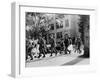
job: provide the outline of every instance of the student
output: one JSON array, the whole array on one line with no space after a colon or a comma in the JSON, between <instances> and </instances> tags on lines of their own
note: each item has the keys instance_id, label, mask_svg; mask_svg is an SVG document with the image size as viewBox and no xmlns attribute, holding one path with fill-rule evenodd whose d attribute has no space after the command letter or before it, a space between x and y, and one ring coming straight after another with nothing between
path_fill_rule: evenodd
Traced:
<instances>
[{"instance_id":1,"label":"student","mask_svg":"<svg viewBox=\"0 0 100 80\"><path fill-rule=\"evenodd\" d=\"M76 40L77 52L78 50L80 54L81 52L80 48L81 46L81 39L79 35Z\"/></svg>"},{"instance_id":2,"label":"student","mask_svg":"<svg viewBox=\"0 0 100 80\"><path fill-rule=\"evenodd\" d=\"M45 56L45 52L44 47L45 49L44 44L45 46L44 41L41 35L39 38L39 43L38 41L39 45L39 50L40 52L38 57L39 59L42 55L43 53L43 59Z\"/></svg>"},{"instance_id":3,"label":"student","mask_svg":"<svg viewBox=\"0 0 100 80\"><path fill-rule=\"evenodd\" d=\"M32 47L33 47L32 51L31 51L35 58L38 57L39 53L39 48L38 39L37 39L33 41Z\"/></svg>"},{"instance_id":4,"label":"student","mask_svg":"<svg viewBox=\"0 0 100 80\"><path fill-rule=\"evenodd\" d=\"M69 43L68 34L66 34L65 36L64 43L65 49L65 53L66 55L68 51L70 54L70 51L68 49Z\"/></svg>"},{"instance_id":5,"label":"student","mask_svg":"<svg viewBox=\"0 0 100 80\"><path fill-rule=\"evenodd\" d=\"M64 41L65 40L61 39L61 45L60 43L61 49L62 52L64 49Z\"/></svg>"},{"instance_id":6,"label":"student","mask_svg":"<svg viewBox=\"0 0 100 80\"><path fill-rule=\"evenodd\" d=\"M73 50L72 39L70 36L68 39L69 43L68 47L69 53L70 54Z\"/></svg>"},{"instance_id":7,"label":"student","mask_svg":"<svg viewBox=\"0 0 100 80\"><path fill-rule=\"evenodd\" d=\"M31 45L32 44L30 44L26 46L26 59L27 61L29 55L31 59L32 60L33 60L33 56L32 56L31 52L33 48Z\"/></svg>"},{"instance_id":8,"label":"student","mask_svg":"<svg viewBox=\"0 0 100 80\"><path fill-rule=\"evenodd\" d=\"M49 56L53 56L52 55L55 51L55 42L53 38L53 34L52 36L51 34L50 41L49 43L51 44L50 50L51 48L51 55Z\"/></svg>"},{"instance_id":9,"label":"student","mask_svg":"<svg viewBox=\"0 0 100 80\"><path fill-rule=\"evenodd\" d=\"M75 37L73 35L72 40L72 45L75 45Z\"/></svg>"},{"instance_id":10,"label":"student","mask_svg":"<svg viewBox=\"0 0 100 80\"><path fill-rule=\"evenodd\" d=\"M31 59L32 60L33 60L33 56L32 56L31 52L33 48L30 41L32 39L28 38L30 39L26 39L26 59L27 61L29 55Z\"/></svg>"}]
</instances>

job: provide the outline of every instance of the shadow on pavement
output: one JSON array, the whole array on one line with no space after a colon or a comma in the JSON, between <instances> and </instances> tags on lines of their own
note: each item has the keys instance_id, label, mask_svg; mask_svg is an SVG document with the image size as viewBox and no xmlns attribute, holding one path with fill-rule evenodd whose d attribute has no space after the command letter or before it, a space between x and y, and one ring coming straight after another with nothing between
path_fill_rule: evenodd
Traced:
<instances>
[{"instance_id":1,"label":"shadow on pavement","mask_svg":"<svg viewBox=\"0 0 100 80\"><path fill-rule=\"evenodd\" d=\"M73 65L85 59L83 58L77 58L73 60L64 64L62 64L62 66L69 65Z\"/></svg>"}]
</instances>

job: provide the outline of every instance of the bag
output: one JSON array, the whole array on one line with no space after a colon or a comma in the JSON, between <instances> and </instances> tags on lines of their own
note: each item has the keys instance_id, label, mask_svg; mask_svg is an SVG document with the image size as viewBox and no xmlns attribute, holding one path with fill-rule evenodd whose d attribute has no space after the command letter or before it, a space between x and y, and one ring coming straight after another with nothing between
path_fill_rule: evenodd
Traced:
<instances>
[{"instance_id":1,"label":"bag","mask_svg":"<svg viewBox=\"0 0 100 80\"><path fill-rule=\"evenodd\" d=\"M73 45L71 43L68 47L68 50L72 51L73 49Z\"/></svg>"}]
</instances>

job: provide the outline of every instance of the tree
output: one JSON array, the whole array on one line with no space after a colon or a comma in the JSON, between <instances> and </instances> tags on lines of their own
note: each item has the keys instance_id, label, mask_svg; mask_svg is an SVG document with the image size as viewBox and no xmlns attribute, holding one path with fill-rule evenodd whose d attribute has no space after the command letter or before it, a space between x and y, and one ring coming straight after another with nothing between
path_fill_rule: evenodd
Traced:
<instances>
[{"instance_id":1,"label":"tree","mask_svg":"<svg viewBox=\"0 0 100 80\"><path fill-rule=\"evenodd\" d=\"M89 31L89 15L80 15L79 30L80 34L81 32L81 38L84 45L84 32L85 28L88 28Z\"/></svg>"},{"instance_id":2,"label":"tree","mask_svg":"<svg viewBox=\"0 0 100 80\"><path fill-rule=\"evenodd\" d=\"M40 35L40 33L42 37L46 37L47 35L48 33L49 35L49 29L51 29L47 27L49 27L49 23L50 25L52 20L52 15L43 13L39 13L30 12L26 13L26 38L29 38L30 35L31 38L35 37L33 38L38 38ZM51 17L50 18L50 16L51 16Z\"/></svg>"},{"instance_id":3,"label":"tree","mask_svg":"<svg viewBox=\"0 0 100 80\"><path fill-rule=\"evenodd\" d=\"M89 33L89 25L90 27L89 22L89 15L80 15L79 29L80 34L81 32L81 37L84 47L84 55L82 56L89 57L89 46L90 45L86 44L86 36L89 37L89 35L84 35L87 33ZM89 43L89 39L88 37L88 41ZM88 45L88 46L87 47L87 45Z\"/></svg>"}]
</instances>

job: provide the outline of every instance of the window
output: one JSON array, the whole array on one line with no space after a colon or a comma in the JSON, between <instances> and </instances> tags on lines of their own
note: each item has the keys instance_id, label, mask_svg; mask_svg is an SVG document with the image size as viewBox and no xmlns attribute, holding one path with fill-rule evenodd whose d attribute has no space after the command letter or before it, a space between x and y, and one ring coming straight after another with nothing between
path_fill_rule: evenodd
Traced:
<instances>
[{"instance_id":1,"label":"window","mask_svg":"<svg viewBox=\"0 0 100 80\"><path fill-rule=\"evenodd\" d=\"M69 27L69 15L65 15L65 27Z\"/></svg>"},{"instance_id":2,"label":"window","mask_svg":"<svg viewBox=\"0 0 100 80\"><path fill-rule=\"evenodd\" d=\"M50 30L54 30L54 24L50 24L49 27L50 25Z\"/></svg>"},{"instance_id":3,"label":"window","mask_svg":"<svg viewBox=\"0 0 100 80\"><path fill-rule=\"evenodd\" d=\"M65 27L69 27L69 20L67 20L69 19L65 20Z\"/></svg>"},{"instance_id":4,"label":"window","mask_svg":"<svg viewBox=\"0 0 100 80\"><path fill-rule=\"evenodd\" d=\"M62 14L57 14L55 15L56 19L56 27L57 29L62 28L63 28L64 15Z\"/></svg>"}]
</instances>

